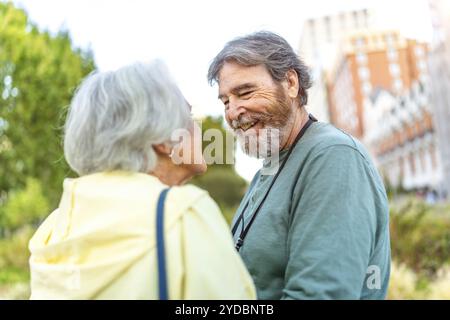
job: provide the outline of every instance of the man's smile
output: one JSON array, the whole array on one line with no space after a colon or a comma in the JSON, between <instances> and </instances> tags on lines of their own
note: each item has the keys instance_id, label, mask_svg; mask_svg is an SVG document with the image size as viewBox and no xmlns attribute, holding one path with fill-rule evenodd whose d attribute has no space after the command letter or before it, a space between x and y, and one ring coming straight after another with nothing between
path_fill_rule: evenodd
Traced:
<instances>
[{"instance_id":1,"label":"man's smile","mask_svg":"<svg viewBox=\"0 0 450 320\"><path fill-rule=\"evenodd\" d=\"M242 129L244 132L253 127L258 123L260 122L257 120L253 120L255 121L246 122L239 125L238 128Z\"/></svg>"}]
</instances>

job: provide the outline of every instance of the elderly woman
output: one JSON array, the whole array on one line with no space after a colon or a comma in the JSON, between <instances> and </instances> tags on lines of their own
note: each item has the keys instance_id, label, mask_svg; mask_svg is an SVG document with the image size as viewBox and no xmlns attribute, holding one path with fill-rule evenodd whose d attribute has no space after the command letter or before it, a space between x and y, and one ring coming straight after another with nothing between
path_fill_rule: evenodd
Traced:
<instances>
[{"instance_id":1,"label":"elderly woman","mask_svg":"<svg viewBox=\"0 0 450 320\"><path fill-rule=\"evenodd\" d=\"M194 146L201 146L200 135L187 135L192 141L172 141L174 130L184 129L191 133L197 128L190 116L190 107L161 62L155 61L149 64L136 63L113 72L93 73L82 83L71 104L65 127L64 150L67 162L81 177L74 179L65 179L60 205L44 222L30 241L31 299L252 299L256 297L252 281L235 249L227 226L216 204L205 191L190 185L180 186L194 175L203 173L207 170L204 161L192 161L202 153ZM157 206L164 220L159 220L162 236L157 238ZM172 159L174 154L182 155L183 163ZM161 297L164 283L167 296Z\"/></svg>"}]
</instances>

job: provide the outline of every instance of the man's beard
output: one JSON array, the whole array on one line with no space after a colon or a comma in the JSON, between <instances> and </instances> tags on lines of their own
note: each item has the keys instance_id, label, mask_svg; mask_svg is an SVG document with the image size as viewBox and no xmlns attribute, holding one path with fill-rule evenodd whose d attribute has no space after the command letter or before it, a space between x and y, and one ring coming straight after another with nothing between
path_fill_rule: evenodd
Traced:
<instances>
[{"instance_id":1,"label":"man's beard","mask_svg":"<svg viewBox=\"0 0 450 320\"><path fill-rule=\"evenodd\" d=\"M241 148L243 152L252 157L266 159L271 158L274 154L279 152L282 144L287 138L292 126L293 119L292 115L293 111L289 99L285 94L281 86L276 89L276 98L268 107L268 113L246 113L237 120L233 120L232 124ZM237 128L244 123L259 121L264 127L258 130L251 128L246 131Z\"/></svg>"}]
</instances>

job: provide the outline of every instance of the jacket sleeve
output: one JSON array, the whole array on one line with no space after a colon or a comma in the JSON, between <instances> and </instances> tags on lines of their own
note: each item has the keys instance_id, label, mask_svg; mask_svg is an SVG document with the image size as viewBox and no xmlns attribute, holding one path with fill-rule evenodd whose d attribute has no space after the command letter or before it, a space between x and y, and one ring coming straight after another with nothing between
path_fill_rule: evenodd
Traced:
<instances>
[{"instance_id":1,"label":"jacket sleeve","mask_svg":"<svg viewBox=\"0 0 450 320\"><path fill-rule=\"evenodd\" d=\"M371 170L364 157L355 149L346 145L335 145L323 149L310 159L305 174L300 176L295 188L291 210L291 221L287 244L289 255L285 277L285 283L282 299L359 299L365 282L367 268L374 243L376 224L376 216L374 208L373 191L374 185L371 178Z\"/></svg>"}]
</instances>

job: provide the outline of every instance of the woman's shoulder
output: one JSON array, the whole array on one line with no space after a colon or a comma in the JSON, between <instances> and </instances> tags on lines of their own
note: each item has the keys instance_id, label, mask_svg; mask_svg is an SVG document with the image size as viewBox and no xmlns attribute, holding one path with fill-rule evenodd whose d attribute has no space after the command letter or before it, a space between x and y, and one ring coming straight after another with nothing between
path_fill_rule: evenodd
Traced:
<instances>
[{"instance_id":1,"label":"woman's shoulder","mask_svg":"<svg viewBox=\"0 0 450 320\"><path fill-rule=\"evenodd\" d=\"M169 187L152 175L121 172L111 172L92 175L72 180L65 181L65 201L60 202L64 206L64 202L70 204L73 199L85 207L91 207L95 202L97 210L101 209L110 216L115 212L120 219L124 219L123 210L127 212L127 217L136 216L135 218L147 219L149 208L156 208L159 196L163 190L169 188L165 202L167 222L170 226L185 215L194 216L202 220L209 219L220 220L222 216L219 208L207 191L191 184ZM91 216L93 210L88 210Z\"/></svg>"},{"instance_id":2,"label":"woman's shoulder","mask_svg":"<svg viewBox=\"0 0 450 320\"><path fill-rule=\"evenodd\" d=\"M209 201L207 200L213 201L208 192L205 190L197 186L190 184L185 184L187 185L177 186L171 187L169 192L173 194L178 198L183 198L186 202L190 203L194 203L200 200L205 201Z\"/></svg>"},{"instance_id":3,"label":"woman's shoulder","mask_svg":"<svg viewBox=\"0 0 450 320\"><path fill-rule=\"evenodd\" d=\"M197 186L191 184L187 184L187 185L172 187L169 192L168 199L172 205L176 206L181 211L184 213L191 213L204 214L202 213L211 214L220 213L219 207L206 190L202 189Z\"/></svg>"}]
</instances>

